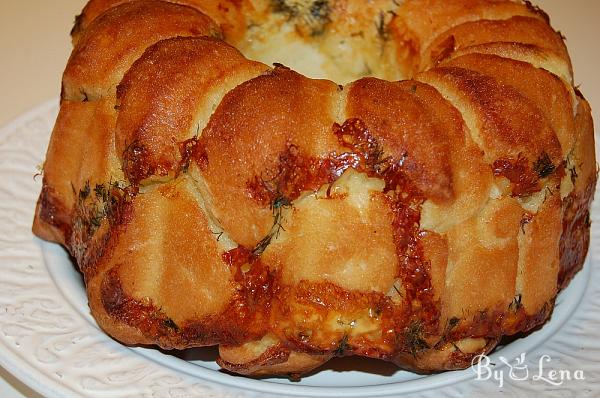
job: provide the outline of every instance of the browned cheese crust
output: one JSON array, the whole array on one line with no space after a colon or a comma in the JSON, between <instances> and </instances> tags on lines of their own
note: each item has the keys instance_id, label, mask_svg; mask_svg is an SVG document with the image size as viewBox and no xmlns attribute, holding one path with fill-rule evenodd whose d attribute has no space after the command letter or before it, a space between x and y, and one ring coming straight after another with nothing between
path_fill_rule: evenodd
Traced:
<instances>
[{"instance_id":1,"label":"browned cheese crust","mask_svg":"<svg viewBox=\"0 0 600 398\"><path fill-rule=\"evenodd\" d=\"M332 0L310 10L313 19L298 18L302 10L283 1L249 0L90 0L72 29L74 48L64 74L60 112L49 145L33 229L37 236L66 246L84 276L92 314L104 331L125 344L154 344L167 349L220 345L219 365L231 371L254 376L305 374L335 356L357 355L390 361L405 369L423 372L465 368L477 354L490 352L503 336L528 331L549 319L556 295L582 266L589 246L590 206L596 182L593 127L589 104L573 85L571 63L562 37L550 27L548 16L528 2L501 0L376 0L361 14L356 0ZM412 80L393 81L368 76L342 86L328 80L310 79L284 66L271 67L248 59L234 47L271 14L284 15L285 23L295 23L296 34L329 43L355 24L365 29L348 41L381 49L382 67Z\"/></svg>"}]
</instances>

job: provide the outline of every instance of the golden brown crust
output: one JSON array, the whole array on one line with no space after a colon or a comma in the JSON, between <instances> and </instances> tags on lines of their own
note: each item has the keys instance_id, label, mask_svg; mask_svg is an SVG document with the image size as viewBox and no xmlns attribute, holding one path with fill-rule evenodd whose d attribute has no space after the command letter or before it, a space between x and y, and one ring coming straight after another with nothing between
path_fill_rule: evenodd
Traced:
<instances>
[{"instance_id":1,"label":"golden brown crust","mask_svg":"<svg viewBox=\"0 0 600 398\"><path fill-rule=\"evenodd\" d=\"M212 196L214 213L233 240L246 247L254 247L268 232L273 222L271 203L260 203L254 195L250 186L257 178L267 180L274 178L278 172L276 163L289 146L296 147L308 156L322 156L337 148L335 136L328 133L336 119L338 86L328 81L311 80L285 68L277 67L270 73L245 82L227 94L212 116L199 141L208 159L208 163L201 173Z\"/></svg>"},{"instance_id":2,"label":"golden brown crust","mask_svg":"<svg viewBox=\"0 0 600 398\"><path fill-rule=\"evenodd\" d=\"M125 3L110 9L93 21L83 33L75 46L63 75L63 99L83 101L96 99L107 96L114 92L121 79L132 63L142 55L146 48L160 40L178 36L219 36L219 30L213 21L193 8L154 0Z\"/></svg>"},{"instance_id":3,"label":"golden brown crust","mask_svg":"<svg viewBox=\"0 0 600 398\"><path fill-rule=\"evenodd\" d=\"M537 68L531 64L498 56L473 53L456 58L443 64L449 66L454 66L479 72L492 77L501 84L509 86L516 89L536 106L536 111L542 114L551 125L552 129L560 142L563 154L567 153L574 145L575 131L573 109L574 98L567 85L560 78L545 70ZM547 95L548 90L552 92L552 96ZM528 76L527 80L523 80L522 76Z\"/></svg>"},{"instance_id":4,"label":"golden brown crust","mask_svg":"<svg viewBox=\"0 0 600 398\"><path fill-rule=\"evenodd\" d=\"M281 374L298 375L307 373L324 363L332 357L330 354L314 354L292 351L280 343L272 336L267 335L260 341L247 343L241 346L229 346L221 345L219 349L220 356L218 362L220 366L230 371L241 374L256 376L266 376L274 374Z\"/></svg>"},{"instance_id":5,"label":"golden brown crust","mask_svg":"<svg viewBox=\"0 0 600 398\"><path fill-rule=\"evenodd\" d=\"M380 15L375 28L349 46L377 43L380 61L388 67L398 64L403 75L415 79L397 82L365 77L342 87L330 81L309 79L280 64L272 68L247 59L230 44L245 40L250 23L289 14L292 27L303 41L318 27L324 51L344 40L346 22L359 17L357 1L344 0L315 11L318 24L298 20L301 9L265 1L225 0L90 0L73 31L75 47L64 74L61 108L49 145L33 229L37 236L66 245L83 273L92 313L104 331L126 344L154 344L170 349L220 344L220 366L233 372L255 376L307 373L335 356L357 355L390 361L404 368L423 373L467 367L477 354L490 352L503 336L530 330L548 319L557 293L582 266L589 243L589 209L596 183L593 127L589 105L572 84L571 64L562 39L550 26L547 15L527 2L499 0L407 0L401 7L388 0L373 2L356 28L373 26L373 15ZM399 57L391 62L390 49L397 51Z\"/></svg>"},{"instance_id":6,"label":"golden brown crust","mask_svg":"<svg viewBox=\"0 0 600 398\"><path fill-rule=\"evenodd\" d=\"M485 152L486 160L490 163L498 159L515 159L521 156L534 164L544 153L548 155L553 165L559 165L562 160L562 154L557 137L545 118L528 99L511 86L501 85L494 77L463 68L449 67L439 67L421 74L418 78L435 86L461 110L469 125L469 120L476 121L469 126L474 140Z\"/></svg>"},{"instance_id":7,"label":"golden brown crust","mask_svg":"<svg viewBox=\"0 0 600 398\"><path fill-rule=\"evenodd\" d=\"M250 0L169 0L169 2L188 6L196 9L209 17L218 24L224 35L227 40L235 43L241 39L245 31L247 22L245 16L252 11L253 7ZM75 44L80 39L81 35L95 19L111 8L115 7L122 4L140 0L90 0L76 19L75 24L71 33Z\"/></svg>"},{"instance_id":8,"label":"golden brown crust","mask_svg":"<svg viewBox=\"0 0 600 398\"><path fill-rule=\"evenodd\" d=\"M565 288L570 280L583 265L590 241L590 208L594 195L597 178L597 170L595 152L593 122L588 102L578 93L579 104L575 118L575 129L576 133L575 144L571 152L567 155L566 168L566 174L574 186L573 190L563 201L562 233L560 244L560 267L558 279L560 289Z\"/></svg>"},{"instance_id":9,"label":"golden brown crust","mask_svg":"<svg viewBox=\"0 0 600 398\"><path fill-rule=\"evenodd\" d=\"M445 293L442 299L444 307L442 318L446 319L467 317L467 319L478 313L499 304L501 308L507 308L514 297L519 252L517 238L519 232L522 208L514 198L490 201L482 210L481 216L458 225L449 231L447 235L449 251Z\"/></svg>"},{"instance_id":10,"label":"golden brown crust","mask_svg":"<svg viewBox=\"0 0 600 398\"><path fill-rule=\"evenodd\" d=\"M103 184L112 178L118 179L121 174L117 169L114 151L114 129L116 114L111 101L102 100L94 102L77 102L64 100L61 106L46 155L43 180L44 187L40 196L35 226L35 234L55 236L57 241L63 244L68 244L73 222L73 213L76 207L80 191L94 188L96 184ZM63 145L62 142L70 142L72 145Z\"/></svg>"},{"instance_id":11,"label":"golden brown crust","mask_svg":"<svg viewBox=\"0 0 600 398\"><path fill-rule=\"evenodd\" d=\"M393 238L393 230L388 220L394 216L382 192L372 191L356 193L354 183L341 178L332 187L330 195L327 199L309 196L296 201L293 209L286 217L285 230L281 231L275 241L268 247L263 256L264 261L280 269L282 283L293 285L306 281L314 282L329 281L348 290L369 291L386 293L394 283L398 265ZM366 195L367 205L357 206L352 202L361 200L360 195ZM378 273L365 273L371 267L378 269ZM345 231L353 231L352 235Z\"/></svg>"},{"instance_id":12,"label":"golden brown crust","mask_svg":"<svg viewBox=\"0 0 600 398\"><path fill-rule=\"evenodd\" d=\"M464 23L448 30L439 36L428 48L422 58L421 70L429 69L445 59L448 54L466 47L475 46L482 44L503 42L508 43L518 42L523 45L535 46L556 53L568 63L569 58L568 53L561 36L557 33L544 21L537 18L517 16L506 20L482 20Z\"/></svg>"},{"instance_id":13,"label":"golden brown crust","mask_svg":"<svg viewBox=\"0 0 600 398\"><path fill-rule=\"evenodd\" d=\"M516 2L504 0L459 0L448 2L442 2L435 0L410 0L405 2L403 7L399 10L398 17L393 20L390 28L395 40L402 44L398 46L399 58L407 60L403 68L403 75L410 77L419 71L423 57L430 44L443 33L454 27L471 21L488 20L503 20L518 16L532 17L545 20L545 18L533 10Z\"/></svg>"},{"instance_id":14,"label":"golden brown crust","mask_svg":"<svg viewBox=\"0 0 600 398\"><path fill-rule=\"evenodd\" d=\"M425 88L416 82L407 82L391 83L375 79L365 78L351 84L347 96L347 117L361 119L373 134L380 139L384 152L397 159L405 157L404 162L408 176L425 195L435 201L447 201L454 198L450 159L450 146L444 128L438 124L435 115L419 101L416 92ZM410 131L419 131L419 134L409 134ZM436 153L435 157L429 153Z\"/></svg>"},{"instance_id":15,"label":"golden brown crust","mask_svg":"<svg viewBox=\"0 0 600 398\"><path fill-rule=\"evenodd\" d=\"M267 70L265 65L247 60L238 51L221 41L208 38L185 38L180 37L159 42L151 47L134 63L118 86L117 97L120 112L116 128L116 151L123 156L124 173L129 180L136 183L151 177L172 177L181 171L184 149L180 147L181 143L200 134L205 124L204 117L198 118L201 109L214 109L229 89ZM160 112L166 108L171 108L174 112Z\"/></svg>"}]
</instances>

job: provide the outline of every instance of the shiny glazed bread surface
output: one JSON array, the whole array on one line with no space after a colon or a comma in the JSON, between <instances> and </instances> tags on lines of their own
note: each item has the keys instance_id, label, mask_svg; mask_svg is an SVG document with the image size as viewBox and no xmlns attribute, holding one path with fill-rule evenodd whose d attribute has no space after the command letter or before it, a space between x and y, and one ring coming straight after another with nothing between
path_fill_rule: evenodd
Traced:
<instances>
[{"instance_id":1,"label":"shiny glazed bread surface","mask_svg":"<svg viewBox=\"0 0 600 398\"><path fill-rule=\"evenodd\" d=\"M503 336L530 330L549 319L556 295L583 265L589 242L589 209L596 182L593 127L588 103L573 85L571 62L561 36L550 27L548 16L528 2L497 0L438 0L376 1L361 11L358 1L300 2L245 0L137 0L90 0L72 31L74 48L64 74L61 107L45 159L43 183L33 227L38 236L64 245L75 258L85 280L91 312L105 332L126 344L152 344L167 349L219 345L221 367L253 376L306 373L335 356L357 355L388 360L403 368L426 372L465 368L477 354L490 352ZM340 85L326 79L310 79L280 64L273 67L246 58L239 50L273 27L290 29L289 37L336 59L343 42L348 76L377 74Z\"/></svg>"}]
</instances>

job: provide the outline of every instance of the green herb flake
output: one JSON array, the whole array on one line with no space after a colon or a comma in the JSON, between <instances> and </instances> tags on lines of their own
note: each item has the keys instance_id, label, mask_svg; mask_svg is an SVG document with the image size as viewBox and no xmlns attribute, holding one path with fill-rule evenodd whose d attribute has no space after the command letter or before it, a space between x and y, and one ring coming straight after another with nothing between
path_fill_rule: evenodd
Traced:
<instances>
[{"instance_id":1,"label":"green herb flake","mask_svg":"<svg viewBox=\"0 0 600 398\"><path fill-rule=\"evenodd\" d=\"M163 321L163 326L169 329L172 329L178 332L179 328L175 322L170 318L167 318L167 319Z\"/></svg>"},{"instance_id":2,"label":"green herb flake","mask_svg":"<svg viewBox=\"0 0 600 398\"><path fill-rule=\"evenodd\" d=\"M415 320L411 322L405 330L405 339L409 349L412 355L416 358L418 354L422 351L430 348L429 344L424 340L423 335L423 327L421 322Z\"/></svg>"},{"instance_id":3,"label":"green herb flake","mask_svg":"<svg viewBox=\"0 0 600 398\"><path fill-rule=\"evenodd\" d=\"M540 178L544 178L549 176L556 170L556 166L552 164L552 162L549 156L546 152L543 152L533 166L534 170Z\"/></svg>"},{"instance_id":4,"label":"green herb flake","mask_svg":"<svg viewBox=\"0 0 600 398\"><path fill-rule=\"evenodd\" d=\"M84 186L79 192L79 199L82 201L88 198L91 192L89 180L88 182L87 180Z\"/></svg>"},{"instance_id":5,"label":"green herb flake","mask_svg":"<svg viewBox=\"0 0 600 398\"><path fill-rule=\"evenodd\" d=\"M522 306L522 296L521 294L517 294L509 305L508 309L514 312L518 311Z\"/></svg>"},{"instance_id":6,"label":"green herb flake","mask_svg":"<svg viewBox=\"0 0 600 398\"><path fill-rule=\"evenodd\" d=\"M345 354L346 350L349 350L348 341L348 335L346 333L338 343L338 346L334 353L338 356L342 356Z\"/></svg>"},{"instance_id":7,"label":"green herb flake","mask_svg":"<svg viewBox=\"0 0 600 398\"><path fill-rule=\"evenodd\" d=\"M261 255L274 238L276 239L279 235L282 230L285 231L285 230L282 224L283 222L283 212L285 208L291 208L291 201L283 195L278 195L271 204L271 208L273 212L274 220L273 224L269 232L255 247L251 252L255 255Z\"/></svg>"}]
</instances>

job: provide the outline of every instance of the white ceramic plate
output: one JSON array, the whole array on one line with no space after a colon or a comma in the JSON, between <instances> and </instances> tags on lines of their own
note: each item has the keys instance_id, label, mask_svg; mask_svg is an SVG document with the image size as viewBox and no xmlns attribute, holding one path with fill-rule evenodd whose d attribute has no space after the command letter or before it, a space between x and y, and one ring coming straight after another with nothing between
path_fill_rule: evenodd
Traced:
<instances>
[{"instance_id":1,"label":"white ceramic plate","mask_svg":"<svg viewBox=\"0 0 600 398\"><path fill-rule=\"evenodd\" d=\"M376 361L353 359L335 360L323 370L294 383L284 379L255 380L222 373L214 362L215 349L188 350L180 353L166 353L158 350L124 347L101 332L90 316L81 277L62 248L35 238L30 231L34 205L42 182L33 177L42 160L57 111L57 103L49 102L27 113L0 131L0 348L0 364L29 386L45 396L128 397L134 396L155 397L212 396L325 396L329 397L392 396L411 393L423 397L452 396L478 396L502 391L516 397L542 391L545 396L597 396L600 382L600 234L597 227L599 211L594 211L591 251L584 269L559 296L551 320L543 328L496 350L490 357L490 371L495 369L497 377L479 381L473 369L427 376L419 376ZM511 374L503 359L515 368ZM481 378L491 375L483 368ZM558 372L552 381L552 369Z\"/></svg>"}]
</instances>

